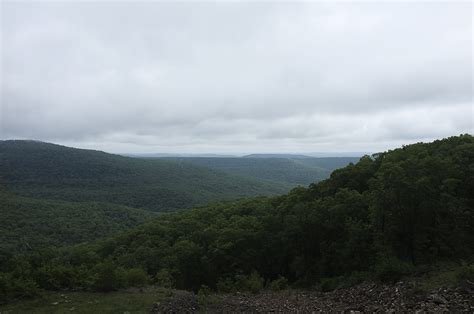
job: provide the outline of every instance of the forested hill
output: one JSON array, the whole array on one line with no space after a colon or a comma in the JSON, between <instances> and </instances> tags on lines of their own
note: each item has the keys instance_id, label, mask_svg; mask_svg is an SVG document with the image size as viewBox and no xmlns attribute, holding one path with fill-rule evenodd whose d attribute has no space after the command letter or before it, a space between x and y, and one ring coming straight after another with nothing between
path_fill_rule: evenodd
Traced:
<instances>
[{"instance_id":1,"label":"forested hill","mask_svg":"<svg viewBox=\"0 0 474 314\"><path fill-rule=\"evenodd\" d=\"M100 201L159 211L196 206L219 200L233 199L248 196L278 194L288 191L288 185L237 176L201 167L167 160L130 158L97 151L71 148L47 143L32 141L0 141L0 183L13 193L29 197L73 201Z\"/></svg>"},{"instance_id":2,"label":"forested hill","mask_svg":"<svg viewBox=\"0 0 474 314\"><path fill-rule=\"evenodd\" d=\"M396 280L402 276L424 269L437 262L472 262L474 257L474 138L470 135L463 135L425 144L419 143L361 159L358 163L333 172L330 178L307 188L300 187L283 196L268 198L264 197L225 203L163 215L151 222L100 243L72 248L56 256L44 254L21 258L22 264L16 258L4 263L4 280L12 284L12 288L5 288L5 296L17 295L25 281L46 289L87 287L99 290L109 290L128 285L120 275L140 268L145 280L187 289L198 289L202 284L221 291L252 290L267 281L289 282L296 285L335 284L344 278L365 279L375 276L382 280ZM72 280L60 282L66 272Z\"/></svg>"},{"instance_id":3,"label":"forested hill","mask_svg":"<svg viewBox=\"0 0 474 314\"><path fill-rule=\"evenodd\" d=\"M192 164L233 174L240 175L279 182L285 184L289 184L293 186L300 185L306 186L312 183L328 178L331 172L336 169L358 161L360 157L330 157L322 158L294 155L251 155L243 157L221 157L217 158L211 157L168 157L164 159L181 161L183 163Z\"/></svg>"},{"instance_id":4,"label":"forested hill","mask_svg":"<svg viewBox=\"0 0 474 314\"><path fill-rule=\"evenodd\" d=\"M0 259L15 253L26 252L33 252L48 247L57 247L95 240L121 232L157 217L155 213L146 210L132 208L114 204L87 202L71 202L36 199L18 196L0 189L0 210L1 216L0 239Z\"/></svg>"}]
</instances>

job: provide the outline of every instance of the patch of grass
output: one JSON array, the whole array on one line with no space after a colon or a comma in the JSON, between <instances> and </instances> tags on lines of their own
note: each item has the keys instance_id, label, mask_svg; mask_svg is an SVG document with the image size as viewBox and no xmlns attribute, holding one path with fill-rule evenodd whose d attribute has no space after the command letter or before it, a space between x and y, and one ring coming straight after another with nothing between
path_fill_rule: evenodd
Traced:
<instances>
[{"instance_id":1,"label":"patch of grass","mask_svg":"<svg viewBox=\"0 0 474 314\"><path fill-rule=\"evenodd\" d=\"M148 313L155 302L159 302L168 298L172 295L169 289L154 287L149 287L141 289L130 289L105 293L83 292L56 292L46 293L41 297L36 299L19 301L5 305L0 307L0 314L12 313L36 313L40 314L53 313L130 313Z\"/></svg>"}]
</instances>

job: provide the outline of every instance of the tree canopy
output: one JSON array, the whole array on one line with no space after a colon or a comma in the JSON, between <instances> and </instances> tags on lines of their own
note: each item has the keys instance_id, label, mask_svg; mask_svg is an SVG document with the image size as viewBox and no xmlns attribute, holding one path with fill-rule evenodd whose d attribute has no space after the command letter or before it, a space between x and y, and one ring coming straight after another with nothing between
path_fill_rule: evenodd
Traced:
<instances>
[{"instance_id":1,"label":"tree canopy","mask_svg":"<svg viewBox=\"0 0 474 314\"><path fill-rule=\"evenodd\" d=\"M17 256L1 264L0 287L6 295L16 295L32 286L48 289L72 288L113 289L127 284L123 274L138 268L152 281L181 288L196 290L203 285L220 290L231 289L236 285L252 287L255 283L285 278L293 285L311 285L326 279L369 272L377 274L380 279L389 280L418 266L445 260L453 261L472 260L474 247L474 138L468 134L427 143L420 143L362 158L359 162L333 172L330 178L305 188L296 188L286 195L275 197L262 197L223 203L163 215L150 222L118 235L98 242L67 248L58 253L45 251L26 256Z\"/></svg>"}]
</instances>

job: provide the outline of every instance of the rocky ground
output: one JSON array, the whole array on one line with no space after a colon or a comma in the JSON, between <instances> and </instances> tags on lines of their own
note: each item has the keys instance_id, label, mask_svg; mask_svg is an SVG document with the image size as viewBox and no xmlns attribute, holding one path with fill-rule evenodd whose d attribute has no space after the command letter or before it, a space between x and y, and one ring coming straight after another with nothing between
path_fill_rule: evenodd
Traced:
<instances>
[{"instance_id":1,"label":"rocky ground","mask_svg":"<svg viewBox=\"0 0 474 314\"><path fill-rule=\"evenodd\" d=\"M285 313L338 312L352 313L385 312L393 313L406 312L420 313L429 312L461 312L474 313L474 283L467 281L458 288L440 288L427 293L419 291L408 283L400 282L390 285L371 283L365 283L354 287L341 289L330 292L326 292L295 290L290 290L275 292L268 291L257 294L246 294L240 293L211 295L203 299L190 292L176 291L171 299L164 302L154 304L151 310L152 313L192 313L196 312L219 313L272 313L276 312Z\"/></svg>"}]
</instances>

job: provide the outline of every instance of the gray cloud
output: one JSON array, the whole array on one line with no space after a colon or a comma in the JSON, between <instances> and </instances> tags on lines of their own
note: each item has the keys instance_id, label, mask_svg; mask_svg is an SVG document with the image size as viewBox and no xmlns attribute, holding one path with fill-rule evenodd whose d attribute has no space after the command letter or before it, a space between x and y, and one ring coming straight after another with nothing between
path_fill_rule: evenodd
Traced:
<instances>
[{"instance_id":1,"label":"gray cloud","mask_svg":"<svg viewBox=\"0 0 474 314\"><path fill-rule=\"evenodd\" d=\"M2 66L1 71L0 138L30 138L119 152L159 151L178 152L341 151L374 151L421 140L427 140L466 132L474 133L472 93L472 3L383 2L379 3L269 3L229 2L225 3L103 2L2 2Z\"/></svg>"}]
</instances>

